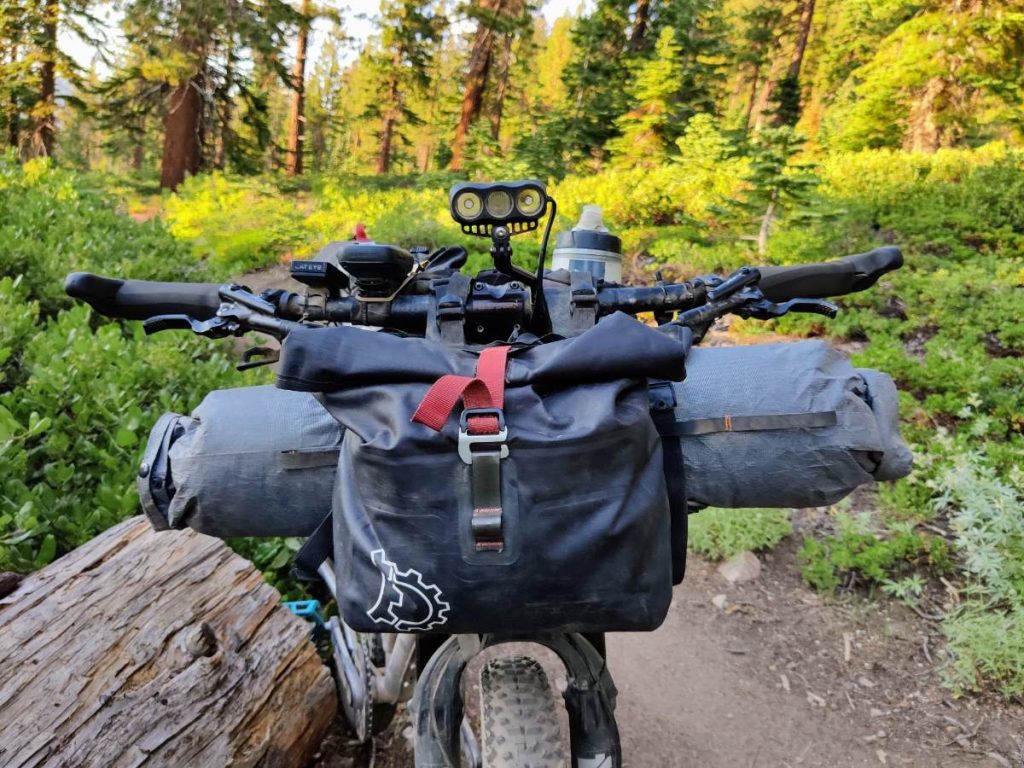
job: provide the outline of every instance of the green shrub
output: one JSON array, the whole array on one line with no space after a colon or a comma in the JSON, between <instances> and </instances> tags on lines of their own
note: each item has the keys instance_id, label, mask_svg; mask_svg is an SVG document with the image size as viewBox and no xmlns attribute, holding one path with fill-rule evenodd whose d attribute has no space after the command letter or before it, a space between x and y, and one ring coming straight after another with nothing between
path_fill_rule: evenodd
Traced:
<instances>
[{"instance_id":1,"label":"green shrub","mask_svg":"<svg viewBox=\"0 0 1024 768\"><path fill-rule=\"evenodd\" d=\"M163 410L188 411L208 389L237 382L228 354L210 342L173 334L146 339L139 324L120 325L95 316L83 305L72 306L61 290L65 273L77 268L147 279L202 279L206 273L158 221L141 225L115 213L113 201L85 187L76 176L35 160L22 168L0 161L0 266L13 276L0 279L0 569L28 570L43 565L139 509L133 485L140 451L154 418Z\"/></svg>"},{"instance_id":2,"label":"green shrub","mask_svg":"<svg viewBox=\"0 0 1024 768\"><path fill-rule=\"evenodd\" d=\"M1009 699L1018 699L1024 695L1024 606L996 607L983 602L970 601L942 623L952 660L944 670L945 681L955 692L978 691L991 687Z\"/></svg>"},{"instance_id":3,"label":"green shrub","mask_svg":"<svg viewBox=\"0 0 1024 768\"><path fill-rule=\"evenodd\" d=\"M963 591L966 598L942 623L952 658L944 672L947 683L957 692L994 688L1008 698L1024 696L1024 497L1020 467L1012 477L1018 487L1004 480L975 453L958 455L942 472L936 484L936 506L948 512L957 550L967 578Z\"/></svg>"},{"instance_id":4,"label":"green shrub","mask_svg":"<svg viewBox=\"0 0 1024 768\"><path fill-rule=\"evenodd\" d=\"M189 177L164 203L164 211L171 233L190 244L195 258L205 258L210 261L218 275L226 276L277 263L283 253L294 250L298 253L305 253L312 247L302 226L302 215L294 198L283 195L273 185L254 179L246 179L216 174Z\"/></svg>"},{"instance_id":5,"label":"green shrub","mask_svg":"<svg viewBox=\"0 0 1024 768\"><path fill-rule=\"evenodd\" d=\"M210 342L173 334L148 339L137 324L126 334L116 322L91 328L89 308L78 307L61 313L29 341L24 353L24 381L18 388L0 395L0 406L7 415L13 438L0 459L0 474L5 478L0 506L0 540L7 539L0 555L0 566L20 570L44 564L54 557L79 545L139 509L134 485L139 455L153 423L162 411L188 412L208 389L239 382L228 357Z\"/></svg>"},{"instance_id":6,"label":"green shrub","mask_svg":"<svg viewBox=\"0 0 1024 768\"><path fill-rule=\"evenodd\" d=\"M117 213L114 202L105 196L80 186L74 174L51 168L48 161L32 160L20 168L8 158L0 157L0 275L20 277L29 298L39 303L40 310L45 317L72 303L63 293L63 279L69 271L87 271L157 280L202 280L203 271L188 254L188 249L167 236L165 228L157 221L138 224Z\"/></svg>"},{"instance_id":7,"label":"green shrub","mask_svg":"<svg viewBox=\"0 0 1024 768\"><path fill-rule=\"evenodd\" d=\"M915 572L934 573L947 573L951 566L948 546L943 538L915 530L912 524L896 524L885 534L870 530L867 520L841 515L839 519L840 533L822 539L806 538L799 555L802 576L811 585L822 592L832 592L849 580L852 574L867 586L877 586L897 582Z\"/></svg>"},{"instance_id":8,"label":"green shrub","mask_svg":"<svg viewBox=\"0 0 1024 768\"><path fill-rule=\"evenodd\" d=\"M707 508L689 517L688 547L714 560L726 559L747 550L757 551L771 548L791 532L788 510L776 509L729 509Z\"/></svg>"}]
</instances>

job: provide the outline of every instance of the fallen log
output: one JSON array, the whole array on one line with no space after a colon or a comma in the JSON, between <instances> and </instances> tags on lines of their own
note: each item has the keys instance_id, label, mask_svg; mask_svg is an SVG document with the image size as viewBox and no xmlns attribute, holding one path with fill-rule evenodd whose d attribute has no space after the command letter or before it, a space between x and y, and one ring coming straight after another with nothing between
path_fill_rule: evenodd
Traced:
<instances>
[{"instance_id":1,"label":"fallen log","mask_svg":"<svg viewBox=\"0 0 1024 768\"><path fill-rule=\"evenodd\" d=\"M337 710L334 683L309 640L309 626L281 606L279 594L264 582L256 569L218 540L188 531L154 533L141 517L120 524L23 581L15 591L0 600L0 765L11 767L50 766L300 766L310 761Z\"/></svg>"}]
</instances>

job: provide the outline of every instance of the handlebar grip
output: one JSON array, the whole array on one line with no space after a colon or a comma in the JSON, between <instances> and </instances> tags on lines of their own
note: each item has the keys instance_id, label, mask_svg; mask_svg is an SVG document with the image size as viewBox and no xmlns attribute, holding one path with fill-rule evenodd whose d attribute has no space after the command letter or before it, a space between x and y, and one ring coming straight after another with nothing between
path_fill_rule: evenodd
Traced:
<instances>
[{"instance_id":1,"label":"handlebar grip","mask_svg":"<svg viewBox=\"0 0 1024 768\"><path fill-rule=\"evenodd\" d=\"M760 267L761 279L758 286L766 298L774 302L780 302L795 298L827 298L865 290L875 284L882 275L903 266L903 257L899 247L887 246L864 253L847 256L835 261L782 267Z\"/></svg>"},{"instance_id":2,"label":"handlebar grip","mask_svg":"<svg viewBox=\"0 0 1024 768\"><path fill-rule=\"evenodd\" d=\"M104 277L89 273L77 272L68 275L65 281L65 291L70 297L87 302L98 312L109 317L137 320L144 320L152 316L168 314L186 314L198 320L204 320L214 317L222 301L219 292L219 284L197 283L181 283L127 280Z\"/></svg>"}]
</instances>

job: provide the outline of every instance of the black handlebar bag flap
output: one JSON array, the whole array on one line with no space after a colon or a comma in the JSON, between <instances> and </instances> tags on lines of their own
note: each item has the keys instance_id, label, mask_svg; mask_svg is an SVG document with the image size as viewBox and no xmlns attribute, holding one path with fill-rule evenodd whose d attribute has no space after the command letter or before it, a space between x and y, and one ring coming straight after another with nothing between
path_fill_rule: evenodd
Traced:
<instances>
[{"instance_id":1,"label":"black handlebar bag flap","mask_svg":"<svg viewBox=\"0 0 1024 768\"><path fill-rule=\"evenodd\" d=\"M345 427L333 507L334 549L340 608L346 622L357 631L515 632L553 630L578 631L647 631L661 624L671 599L670 511L659 436L650 416L647 378L682 380L686 345L620 313L610 316L579 336L543 344L462 349L422 338L406 338L349 327L295 330L283 345L278 387L318 392L330 413Z\"/></svg>"}]
</instances>

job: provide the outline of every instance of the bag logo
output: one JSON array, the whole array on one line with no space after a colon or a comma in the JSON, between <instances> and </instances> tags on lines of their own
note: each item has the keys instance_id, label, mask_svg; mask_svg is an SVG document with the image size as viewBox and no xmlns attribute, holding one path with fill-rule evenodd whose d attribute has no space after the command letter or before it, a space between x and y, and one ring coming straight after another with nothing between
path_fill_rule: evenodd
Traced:
<instances>
[{"instance_id":1,"label":"bag logo","mask_svg":"<svg viewBox=\"0 0 1024 768\"><path fill-rule=\"evenodd\" d=\"M400 570L395 563L389 560L383 548L371 552L371 560L381 573L381 585L376 603L366 612L372 621L390 626L396 631L426 631L446 623L450 604L444 600L440 589L436 585L424 583L422 574L414 569Z\"/></svg>"}]
</instances>

